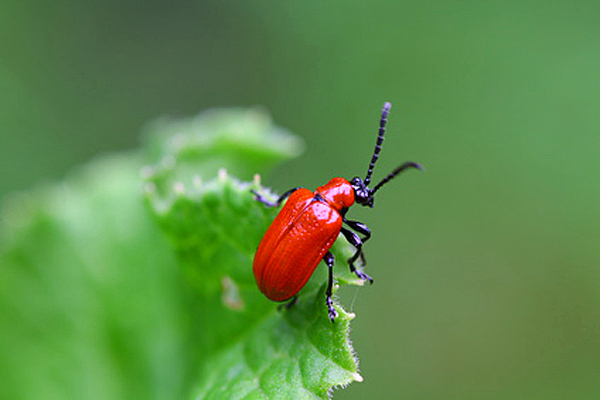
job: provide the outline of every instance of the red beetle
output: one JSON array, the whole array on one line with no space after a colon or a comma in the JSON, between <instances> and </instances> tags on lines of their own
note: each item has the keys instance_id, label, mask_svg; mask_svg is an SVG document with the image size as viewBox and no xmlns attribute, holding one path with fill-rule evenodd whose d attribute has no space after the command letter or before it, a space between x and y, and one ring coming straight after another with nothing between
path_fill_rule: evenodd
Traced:
<instances>
[{"instance_id":1,"label":"red beetle","mask_svg":"<svg viewBox=\"0 0 600 400\"><path fill-rule=\"evenodd\" d=\"M373 207L375 193L386 183L403 171L409 168L423 169L418 163L406 162L395 169L373 188L368 187L374 166L378 158L385 132L385 127L391 104L387 101L383 108L376 145L365 180L354 177L350 182L340 177L333 178L326 185L318 187L314 193L304 188L294 188L284 193L274 202L270 202L256 192L252 191L258 201L270 207L279 206L285 199L289 198L265 234L254 257L253 270L258 287L267 298L281 302L294 298L310 278L320 261L324 260L328 267L329 275L326 293L326 302L332 323L337 315L332 300L333 273L334 255L329 251L341 231L344 236L357 250L348 261L350 271L355 273L359 278L373 282L372 278L354 265L359 256L364 263L362 247L372 234L364 223L345 219L346 212L355 202L364 206ZM363 239L352 230L364 235ZM343 227L344 222L350 229Z\"/></svg>"}]
</instances>

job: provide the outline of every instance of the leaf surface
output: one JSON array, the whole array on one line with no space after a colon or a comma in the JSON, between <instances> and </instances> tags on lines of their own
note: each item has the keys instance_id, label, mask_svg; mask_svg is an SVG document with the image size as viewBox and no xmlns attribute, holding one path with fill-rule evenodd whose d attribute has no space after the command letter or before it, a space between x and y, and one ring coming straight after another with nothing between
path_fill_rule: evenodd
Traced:
<instances>
[{"instance_id":1,"label":"leaf surface","mask_svg":"<svg viewBox=\"0 0 600 400\"><path fill-rule=\"evenodd\" d=\"M273 197L253 176L301 152L301 141L273 124L262 109L214 110L186 120L162 119L146 128L144 149L102 157L74 171L63 181L5 198L0 215L0 372L0 398L47 399L82 398L98 399L251 398L297 398L326 397L331 388L361 380L348 338L349 315L338 306L339 316L334 325L327 319L324 294L325 268L320 266L293 308L280 310L257 290L251 271L252 257L262 235L277 211L256 203L249 191L251 187ZM338 283L358 283L341 260L348 258L350 250L342 238L334 249L338 262L336 271Z\"/></svg>"}]
</instances>

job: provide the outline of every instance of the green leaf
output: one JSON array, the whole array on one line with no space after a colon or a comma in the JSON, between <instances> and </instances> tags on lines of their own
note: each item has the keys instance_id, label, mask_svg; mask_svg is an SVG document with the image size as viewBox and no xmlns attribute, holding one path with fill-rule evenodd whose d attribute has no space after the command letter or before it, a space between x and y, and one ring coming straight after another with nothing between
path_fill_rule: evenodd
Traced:
<instances>
[{"instance_id":1,"label":"green leaf","mask_svg":"<svg viewBox=\"0 0 600 400\"><path fill-rule=\"evenodd\" d=\"M252 187L273 198L271 191L260 187L257 174L299 153L303 143L283 130L273 126L267 114L261 109L211 110L191 119L175 120L162 119L146 128L144 150L102 157L75 171L62 182L5 198L0 215L0 375L0 398L47 399L82 398L113 399L235 398L252 397L326 397L332 388L361 380L348 338L348 323L353 317L336 304L339 315L334 325L327 318L324 290L326 268L321 266L301 292L296 306L280 311L257 290L251 271L252 258L260 238L277 212L256 203L249 192ZM344 263L352 251L342 238L333 248L337 260L336 277L339 284L360 284Z\"/></svg>"},{"instance_id":2,"label":"green leaf","mask_svg":"<svg viewBox=\"0 0 600 400\"><path fill-rule=\"evenodd\" d=\"M287 398L326 397L333 387L361 380L348 338L348 324L353 317L337 306L340 315L334 324L328 319L324 291L326 280L323 267L301 292L296 305L278 312L276 304L266 299L257 289L252 272L252 258L261 238L278 210L270 209L255 201L249 189L258 190L273 198L273 194L260 187L258 177L252 182L240 182L221 169L215 179L203 180L203 168L196 169L196 175L189 173L191 164L221 165L211 158L224 158L223 151L216 156L204 155L198 160L188 155L202 152L194 147L199 143L221 142L218 136L229 131L225 128L212 130L178 130L178 140L193 148L178 147L175 151L163 149L161 158L154 167L144 168L146 199L159 224L169 238L202 306L198 308L198 324L206 328L198 332L197 341L205 363L201 365L195 398L283 397ZM272 135L268 130L249 129L256 143L268 143L273 154L278 149L283 154L290 139ZM338 260L346 260L352 251L343 242L334 249ZM237 157L236 168L243 173L254 169L245 157ZM361 284L360 280L347 272L339 274L341 281ZM211 118L224 122L228 118L211 114ZM347 271L345 263L338 261L338 270ZM238 152L239 146L227 151ZM204 135L202 140L195 138L199 134ZM239 139L244 142L241 132Z\"/></svg>"},{"instance_id":3,"label":"green leaf","mask_svg":"<svg viewBox=\"0 0 600 400\"><path fill-rule=\"evenodd\" d=\"M164 238L147 215L140 197L139 182L140 156L132 153L105 157L77 170L59 184L42 187L27 193L18 193L5 200L0 219L0 371L0 398L13 399L167 399L180 398L187 391L186 372L193 361L185 350L187 301L180 291L184 283L179 273L176 260Z\"/></svg>"}]
</instances>

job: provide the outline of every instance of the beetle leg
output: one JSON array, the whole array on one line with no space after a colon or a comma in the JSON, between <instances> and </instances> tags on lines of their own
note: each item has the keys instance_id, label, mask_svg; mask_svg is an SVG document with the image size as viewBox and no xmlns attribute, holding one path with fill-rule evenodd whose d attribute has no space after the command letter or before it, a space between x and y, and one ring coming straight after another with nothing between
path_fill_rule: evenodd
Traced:
<instances>
[{"instance_id":1,"label":"beetle leg","mask_svg":"<svg viewBox=\"0 0 600 400\"><path fill-rule=\"evenodd\" d=\"M256 196L255 199L261 203L264 204L269 207L277 207L295 191L300 188L292 188L284 193L274 202L269 201L257 192L255 190L251 190L252 193Z\"/></svg>"},{"instance_id":2,"label":"beetle leg","mask_svg":"<svg viewBox=\"0 0 600 400\"><path fill-rule=\"evenodd\" d=\"M328 251L325 255L323 259L328 267L329 276L328 283L326 291L326 302L328 309L328 315L333 323L335 318L338 314L333 305L332 295L333 279L333 271L334 257L332 253Z\"/></svg>"},{"instance_id":3,"label":"beetle leg","mask_svg":"<svg viewBox=\"0 0 600 400\"><path fill-rule=\"evenodd\" d=\"M364 253L364 251L361 251L359 258L360 258L361 264L363 266L367 265L366 264L366 259Z\"/></svg>"},{"instance_id":4,"label":"beetle leg","mask_svg":"<svg viewBox=\"0 0 600 400\"><path fill-rule=\"evenodd\" d=\"M341 232L345 237L351 245L352 244L356 249L355 254L350 258L348 260L349 267L351 272L355 273L359 278L363 280L368 280L371 284L374 280L360 269L355 267L354 262L362 255L362 250L363 242L357 234L343 227L342 226ZM365 240L369 239L367 237Z\"/></svg>"},{"instance_id":5,"label":"beetle leg","mask_svg":"<svg viewBox=\"0 0 600 400\"><path fill-rule=\"evenodd\" d=\"M298 297L299 296L295 295L286 303L283 303L278 306L278 309L279 311L283 309L284 308L289 310L292 307L296 304Z\"/></svg>"},{"instance_id":6,"label":"beetle leg","mask_svg":"<svg viewBox=\"0 0 600 400\"><path fill-rule=\"evenodd\" d=\"M371 232L369 228L365 224L358 221L351 221L344 218L344 222L350 227L356 231L365 235L361 240L363 244L368 240L369 240L371 236ZM366 265L366 261L364 251L361 251L359 256L361 261L362 266Z\"/></svg>"},{"instance_id":7,"label":"beetle leg","mask_svg":"<svg viewBox=\"0 0 600 400\"><path fill-rule=\"evenodd\" d=\"M371 232L370 230L365 224L358 221L353 221L347 220L344 218L343 222L346 223L349 227L358 232L366 236L360 240L364 243L368 240L369 240L371 236Z\"/></svg>"}]
</instances>

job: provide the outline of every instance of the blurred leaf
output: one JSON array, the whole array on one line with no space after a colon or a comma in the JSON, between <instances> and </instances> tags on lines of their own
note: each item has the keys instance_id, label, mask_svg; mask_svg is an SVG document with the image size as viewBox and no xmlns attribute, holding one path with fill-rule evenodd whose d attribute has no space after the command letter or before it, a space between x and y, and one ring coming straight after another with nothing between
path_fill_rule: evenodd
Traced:
<instances>
[{"instance_id":1,"label":"blurred leaf","mask_svg":"<svg viewBox=\"0 0 600 400\"><path fill-rule=\"evenodd\" d=\"M214 109L205 111L192 118L185 119L161 118L147 125L145 129L145 149L150 158L161 161L158 171L166 170L170 173L169 181L182 182L188 181L192 176L214 177L219 169L226 169L233 175L243 179L251 179L256 172L269 170L277 163L299 155L302 151L304 146L302 141L282 128L273 125L269 114L262 108L256 107L249 109L236 108L226 109ZM172 168L176 159L177 169Z\"/></svg>"},{"instance_id":2,"label":"blurred leaf","mask_svg":"<svg viewBox=\"0 0 600 400\"><path fill-rule=\"evenodd\" d=\"M38 399L93 398L103 399L142 398L168 399L180 396L184 387L185 371L190 361L182 346L185 335L185 297L181 295L181 283L176 262L164 240L145 213L138 190L140 159L134 153L98 160L79 170L62 183L14 195L5 202L2 213L0 263L0 374L3 383L0 387L0 398Z\"/></svg>"}]
</instances>

